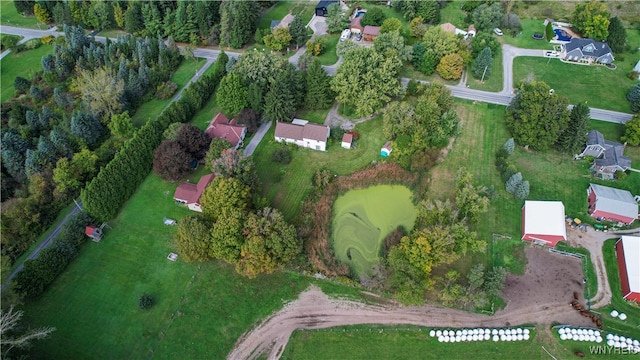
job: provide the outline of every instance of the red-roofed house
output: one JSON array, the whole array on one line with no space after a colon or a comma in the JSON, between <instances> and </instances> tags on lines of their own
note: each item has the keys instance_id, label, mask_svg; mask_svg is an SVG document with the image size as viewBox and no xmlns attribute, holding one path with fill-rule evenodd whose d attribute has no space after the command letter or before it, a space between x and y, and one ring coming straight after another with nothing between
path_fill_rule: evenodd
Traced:
<instances>
[{"instance_id":1,"label":"red-roofed house","mask_svg":"<svg viewBox=\"0 0 640 360\"><path fill-rule=\"evenodd\" d=\"M218 113L212 120L205 131L208 136L212 138L219 138L227 140L231 144L234 149L238 149L241 145L247 131L245 126L237 124L235 119L229 120L223 113Z\"/></svg>"},{"instance_id":2,"label":"red-roofed house","mask_svg":"<svg viewBox=\"0 0 640 360\"><path fill-rule=\"evenodd\" d=\"M353 135L349 133L345 133L343 136L341 146L346 149L350 149L352 145L353 137Z\"/></svg>"},{"instance_id":3,"label":"red-roofed house","mask_svg":"<svg viewBox=\"0 0 640 360\"><path fill-rule=\"evenodd\" d=\"M640 237L630 236L623 236L615 243L617 260L621 284L622 295L625 300L634 301L640 303Z\"/></svg>"},{"instance_id":4,"label":"red-roofed house","mask_svg":"<svg viewBox=\"0 0 640 360\"><path fill-rule=\"evenodd\" d=\"M184 183L179 186L176 190L173 197L177 201L186 204L189 209L193 211L202 212L199 202L201 196L207 186L214 180L215 176L214 174L210 174L202 176L197 184L188 183Z\"/></svg>"}]
</instances>

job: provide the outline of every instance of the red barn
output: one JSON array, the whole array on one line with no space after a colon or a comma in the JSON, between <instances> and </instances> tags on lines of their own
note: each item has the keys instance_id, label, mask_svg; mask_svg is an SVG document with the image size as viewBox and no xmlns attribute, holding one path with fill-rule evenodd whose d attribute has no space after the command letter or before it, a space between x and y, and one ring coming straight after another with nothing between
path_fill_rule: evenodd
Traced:
<instances>
[{"instance_id":1,"label":"red barn","mask_svg":"<svg viewBox=\"0 0 640 360\"><path fill-rule=\"evenodd\" d=\"M640 237L630 236L622 236L616 243L616 254L621 284L622 295L625 300L640 302Z\"/></svg>"},{"instance_id":2,"label":"red barn","mask_svg":"<svg viewBox=\"0 0 640 360\"><path fill-rule=\"evenodd\" d=\"M613 188L595 184L590 184L588 191L588 212L593 217L615 222L621 222L628 225L638 218L638 204L634 199L632 194L628 191Z\"/></svg>"},{"instance_id":3,"label":"red barn","mask_svg":"<svg viewBox=\"0 0 640 360\"><path fill-rule=\"evenodd\" d=\"M522 240L544 245L551 247L555 247L559 241L567 241L566 232L564 206L560 201L525 201L522 211Z\"/></svg>"}]
</instances>

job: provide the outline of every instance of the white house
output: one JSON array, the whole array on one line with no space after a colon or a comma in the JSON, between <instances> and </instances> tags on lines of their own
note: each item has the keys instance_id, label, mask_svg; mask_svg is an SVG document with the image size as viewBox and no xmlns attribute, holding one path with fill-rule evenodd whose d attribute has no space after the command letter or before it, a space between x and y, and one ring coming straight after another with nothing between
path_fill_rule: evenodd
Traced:
<instances>
[{"instance_id":1,"label":"white house","mask_svg":"<svg viewBox=\"0 0 640 360\"><path fill-rule=\"evenodd\" d=\"M326 146L327 140L330 134L330 128L327 126L310 123L306 120L294 119L292 123L278 122L277 121L274 135L276 141L280 142L293 143L299 146L316 150L326 151Z\"/></svg>"}]
</instances>

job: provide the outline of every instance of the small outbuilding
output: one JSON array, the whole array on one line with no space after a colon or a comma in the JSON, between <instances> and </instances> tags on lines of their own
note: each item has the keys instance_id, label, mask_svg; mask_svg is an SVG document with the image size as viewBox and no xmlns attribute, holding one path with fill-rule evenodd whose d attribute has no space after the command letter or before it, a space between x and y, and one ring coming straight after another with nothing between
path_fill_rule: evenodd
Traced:
<instances>
[{"instance_id":1,"label":"small outbuilding","mask_svg":"<svg viewBox=\"0 0 640 360\"><path fill-rule=\"evenodd\" d=\"M625 300L640 302L640 237L632 236L623 236L615 243L617 260L621 284L622 295Z\"/></svg>"},{"instance_id":2,"label":"small outbuilding","mask_svg":"<svg viewBox=\"0 0 640 360\"><path fill-rule=\"evenodd\" d=\"M342 147L346 149L350 149L352 145L353 137L353 135L348 133L345 133L342 138Z\"/></svg>"},{"instance_id":3,"label":"small outbuilding","mask_svg":"<svg viewBox=\"0 0 640 360\"><path fill-rule=\"evenodd\" d=\"M101 229L102 228L92 225L85 227L85 234L89 237L95 242L100 242L103 236L103 233Z\"/></svg>"},{"instance_id":4,"label":"small outbuilding","mask_svg":"<svg viewBox=\"0 0 640 360\"><path fill-rule=\"evenodd\" d=\"M363 39L366 41L373 41L378 35L381 27L368 25L364 27L363 32Z\"/></svg>"},{"instance_id":5,"label":"small outbuilding","mask_svg":"<svg viewBox=\"0 0 640 360\"><path fill-rule=\"evenodd\" d=\"M391 142L389 141L384 144L384 145L381 149L380 155L385 157L389 156L392 151Z\"/></svg>"},{"instance_id":6,"label":"small outbuilding","mask_svg":"<svg viewBox=\"0 0 640 360\"><path fill-rule=\"evenodd\" d=\"M626 190L617 189L591 183L587 191L588 197L588 212L593 218L623 223L629 225L635 221L638 217L638 204L630 192Z\"/></svg>"},{"instance_id":7,"label":"small outbuilding","mask_svg":"<svg viewBox=\"0 0 640 360\"><path fill-rule=\"evenodd\" d=\"M474 37L476 35L477 31L474 25L472 24L470 25L469 26L467 32L467 37Z\"/></svg>"},{"instance_id":8,"label":"small outbuilding","mask_svg":"<svg viewBox=\"0 0 640 360\"><path fill-rule=\"evenodd\" d=\"M184 183L178 186L175 192L173 197L176 202L186 204L189 209L193 211L202 212L202 210L199 201L203 193L206 188L215 178L214 174L203 175L199 181L197 185L192 183Z\"/></svg>"},{"instance_id":9,"label":"small outbuilding","mask_svg":"<svg viewBox=\"0 0 640 360\"><path fill-rule=\"evenodd\" d=\"M567 241L566 232L564 206L562 202L558 201L525 201L522 211L522 240L551 247L555 247L559 241Z\"/></svg>"}]
</instances>

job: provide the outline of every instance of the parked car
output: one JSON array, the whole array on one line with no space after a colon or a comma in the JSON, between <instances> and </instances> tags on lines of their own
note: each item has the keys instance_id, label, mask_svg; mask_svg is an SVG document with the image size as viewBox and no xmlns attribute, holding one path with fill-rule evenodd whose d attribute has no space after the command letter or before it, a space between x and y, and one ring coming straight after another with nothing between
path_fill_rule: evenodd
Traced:
<instances>
[{"instance_id":1,"label":"parked car","mask_svg":"<svg viewBox=\"0 0 640 360\"><path fill-rule=\"evenodd\" d=\"M499 36L503 36L503 31L502 33L501 29L497 28L493 28L495 29L493 30L495 34Z\"/></svg>"},{"instance_id":2,"label":"parked car","mask_svg":"<svg viewBox=\"0 0 640 360\"><path fill-rule=\"evenodd\" d=\"M545 51L544 54L546 57L558 57L559 55L560 54L556 51Z\"/></svg>"},{"instance_id":3,"label":"parked car","mask_svg":"<svg viewBox=\"0 0 640 360\"><path fill-rule=\"evenodd\" d=\"M345 41L345 40L350 38L351 36L351 30L349 29L344 29L342 33L340 38L339 41Z\"/></svg>"},{"instance_id":4,"label":"parked car","mask_svg":"<svg viewBox=\"0 0 640 360\"><path fill-rule=\"evenodd\" d=\"M362 33L358 33L358 34L355 39L357 41L361 41L363 36Z\"/></svg>"}]
</instances>

